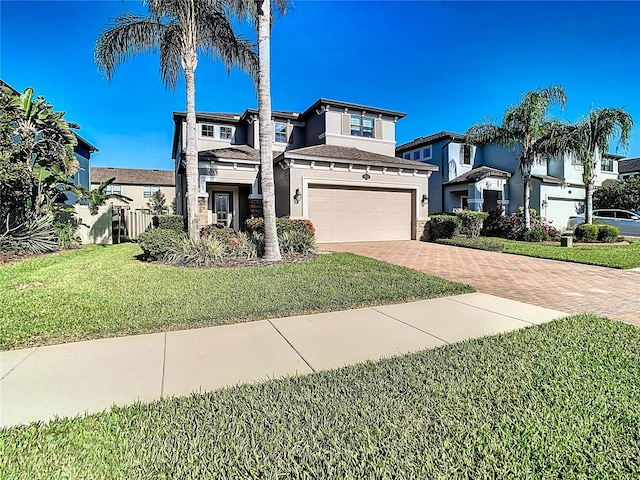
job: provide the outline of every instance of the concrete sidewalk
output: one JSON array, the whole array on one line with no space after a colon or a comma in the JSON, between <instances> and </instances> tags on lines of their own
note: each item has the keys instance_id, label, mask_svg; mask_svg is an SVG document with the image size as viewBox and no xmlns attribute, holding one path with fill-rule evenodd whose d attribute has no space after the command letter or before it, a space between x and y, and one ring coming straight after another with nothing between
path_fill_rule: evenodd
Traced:
<instances>
[{"instance_id":1,"label":"concrete sidewalk","mask_svg":"<svg viewBox=\"0 0 640 480\"><path fill-rule=\"evenodd\" d=\"M96 340L12 351L0 352L0 426L9 426L36 421L47 421L57 416L73 416L101 411L114 405L128 405L137 401L148 402L161 398L290 375L302 374L434 347L466 339L509 331L565 316L561 312L480 293L408 303L189 330Z\"/></svg>"}]
</instances>

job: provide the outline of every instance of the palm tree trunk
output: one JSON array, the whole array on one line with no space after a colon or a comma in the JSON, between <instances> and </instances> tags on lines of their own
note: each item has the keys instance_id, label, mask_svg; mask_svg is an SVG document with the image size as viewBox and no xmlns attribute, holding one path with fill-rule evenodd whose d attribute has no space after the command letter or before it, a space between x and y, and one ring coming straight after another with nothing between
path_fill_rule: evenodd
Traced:
<instances>
[{"instance_id":1,"label":"palm tree trunk","mask_svg":"<svg viewBox=\"0 0 640 480\"><path fill-rule=\"evenodd\" d=\"M593 219L593 179L589 179L589 181L585 182L585 223L591 224Z\"/></svg>"},{"instance_id":2,"label":"palm tree trunk","mask_svg":"<svg viewBox=\"0 0 640 480\"><path fill-rule=\"evenodd\" d=\"M258 84L259 132L262 195L264 222L265 246L264 256L266 260L276 261L281 259L276 228L275 201L275 193L273 167L272 140L273 136L270 88L270 33L271 9L270 0L262 0L258 18L259 77Z\"/></svg>"},{"instance_id":3,"label":"palm tree trunk","mask_svg":"<svg viewBox=\"0 0 640 480\"><path fill-rule=\"evenodd\" d=\"M183 65L185 75L186 87L186 164L187 186L186 198L187 210L187 221L189 238L194 239L198 238L199 234L198 219L198 202L199 184L197 149L197 128L195 106L195 70L197 61L197 57L195 51L184 54Z\"/></svg>"},{"instance_id":4,"label":"palm tree trunk","mask_svg":"<svg viewBox=\"0 0 640 480\"><path fill-rule=\"evenodd\" d=\"M528 230L531 228L530 205L530 175L525 175L527 176L523 176L523 199L524 211L525 229Z\"/></svg>"}]
</instances>

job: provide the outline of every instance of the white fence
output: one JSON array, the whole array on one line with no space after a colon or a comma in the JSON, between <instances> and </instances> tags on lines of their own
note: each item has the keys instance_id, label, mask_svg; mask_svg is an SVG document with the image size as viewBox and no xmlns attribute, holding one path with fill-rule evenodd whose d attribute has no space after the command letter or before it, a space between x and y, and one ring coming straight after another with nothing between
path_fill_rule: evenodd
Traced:
<instances>
[{"instance_id":1,"label":"white fence","mask_svg":"<svg viewBox=\"0 0 640 480\"><path fill-rule=\"evenodd\" d=\"M151 225L152 219L151 214L132 211L106 205L99 207L98 215L91 215L87 206L76 205L75 207L79 223L78 235L79 235L83 244L112 244L135 239Z\"/></svg>"},{"instance_id":2,"label":"white fence","mask_svg":"<svg viewBox=\"0 0 640 480\"><path fill-rule=\"evenodd\" d=\"M113 239L116 244L126 240L134 240L152 224L152 216L151 214L116 208L115 207L113 214Z\"/></svg>"}]
</instances>

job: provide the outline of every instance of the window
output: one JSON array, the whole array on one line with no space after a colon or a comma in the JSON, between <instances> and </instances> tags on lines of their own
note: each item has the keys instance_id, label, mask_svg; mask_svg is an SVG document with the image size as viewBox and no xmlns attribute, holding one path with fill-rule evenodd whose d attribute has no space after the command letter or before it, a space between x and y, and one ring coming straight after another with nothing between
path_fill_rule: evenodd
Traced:
<instances>
[{"instance_id":1,"label":"window","mask_svg":"<svg viewBox=\"0 0 640 480\"><path fill-rule=\"evenodd\" d=\"M578 156L574 154L570 154L571 162L572 165L581 165L577 157Z\"/></svg>"},{"instance_id":2,"label":"window","mask_svg":"<svg viewBox=\"0 0 640 480\"><path fill-rule=\"evenodd\" d=\"M215 130L214 125L207 124L203 124L202 126L201 124L201 136L204 137L215 137Z\"/></svg>"},{"instance_id":3,"label":"window","mask_svg":"<svg viewBox=\"0 0 640 480\"><path fill-rule=\"evenodd\" d=\"M431 159L432 155L431 146L430 146L423 149L423 158L426 159Z\"/></svg>"},{"instance_id":4,"label":"window","mask_svg":"<svg viewBox=\"0 0 640 480\"><path fill-rule=\"evenodd\" d=\"M287 124L285 123L275 123L275 142L280 143L286 143L287 141Z\"/></svg>"},{"instance_id":5,"label":"window","mask_svg":"<svg viewBox=\"0 0 640 480\"><path fill-rule=\"evenodd\" d=\"M411 154L409 153L405 153L404 155L404 159L409 160L411 159Z\"/></svg>"},{"instance_id":6,"label":"window","mask_svg":"<svg viewBox=\"0 0 640 480\"><path fill-rule=\"evenodd\" d=\"M471 165L471 146L469 145L463 145L461 146L462 152L462 164L465 165Z\"/></svg>"},{"instance_id":7,"label":"window","mask_svg":"<svg viewBox=\"0 0 640 480\"><path fill-rule=\"evenodd\" d=\"M121 195L121 185L119 185L111 184L106 187L106 194L109 195Z\"/></svg>"},{"instance_id":8,"label":"window","mask_svg":"<svg viewBox=\"0 0 640 480\"><path fill-rule=\"evenodd\" d=\"M372 138L374 131L374 119L370 117L365 117L352 115L350 120L351 130L351 135Z\"/></svg>"},{"instance_id":9,"label":"window","mask_svg":"<svg viewBox=\"0 0 640 480\"><path fill-rule=\"evenodd\" d=\"M161 189L157 186L144 186L144 198L151 198L151 197L153 194L154 193L160 190Z\"/></svg>"},{"instance_id":10,"label":"window","mask_svg":"<svg viewBox=\"0 0 640 480\"><path fill-rule=\"evenodd\" d=\"M418 150L413 153L413 160L419 160L420 158L420 151Z\"/></svg>"},{"instance_id":11,"label":"window","mask_svg":"<svg viewBox=\"0 0 640 480\"><path fill-rule=\"evenodd\" d=\"M221 126L220 129L220 139L231 139L232 137L232 128L227 126Z\"/></svg>"},{"instance_id":12,"label":"window","mask_svg":"<svg viewBox=\"0 0 640 480\"><path fill-rule=\"evenodd\" d=\"M609 172L613 172L613 159L609 157L603 157L601 160L601 171Z\"/></svg>"}]
</instances>

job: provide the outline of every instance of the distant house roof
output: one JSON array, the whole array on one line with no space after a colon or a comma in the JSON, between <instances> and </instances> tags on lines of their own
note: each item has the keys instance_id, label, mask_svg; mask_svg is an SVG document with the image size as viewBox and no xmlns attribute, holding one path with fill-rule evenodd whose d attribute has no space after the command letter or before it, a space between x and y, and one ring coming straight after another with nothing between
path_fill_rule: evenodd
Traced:
<instances>
[{"instance_id":1,"label":"distant house roof","mask_svg":"<svg viewBox=\"0 0 640 480\"><path fill-rule=\"evenodd\" d=\"M343 163L357 163L375 166L387 166L427 171L434 171L438 169L437 166L420 162L402 159L369 152L351 147L347 147L330 145L318 145L285 151L276 157L276 161L288 158L318 158L329 161L333 160Z\"/></svg>"},{"instance_id":2,"label":"distant house roof","mask_svg":"<svg viewBox=\"0 0 640 480\"><path fill-rule=\"evenodd\" d=\"M622 174L634 172L640 172L640 157L631 158L619 160L618 165L618 173Z\"/></svg>"},{"instance_id":3,"label":"distant house roof","mask_svg":"<svg viewBox=\"0 0 640 480\"><path fill-rule=\"evenodd\" d=\"M409 142L403 144L396 147L396 151L400 153L420 147L429 145L437 141L444 139L448 139L461 142L465 140L465 136L461 134L456 133L447 131L442 131L437 133L427 136L417 138Z\"/></svg>"},{"instance_id":4,"label":"distant house roof","mask_svg":"<svg viewBox=\"0 0 640 480\"><path fill-rule=\"evenodd\" d=\"M479 166L447 182L444 182L444 185L448 185L468 183L474 183L488 177L509 178L513 175L509 172L486 166Z\"/></svg>"},{"instance_id":5,"label":"distant house roof","mask_svg":"<svg viewBox=\"0 0 640 480\"><path fill-rule=\"evenodd\" d=\"M345 108L362 111L367 113L380 114L396 117L399 119L406 117L405 113L373 107L324 98L320 98L312 105L299 115L299 119L304 119L311 115L315 110L324 105L327 106L332 106L340 108Z\"/></svg>"},{"instance_id":6,"label":"distant house roof","mask_svg":"<svg viewBox=\"0 0 640 480\"><path fill-rule=\"evenodd\" d=\"M171 170L144 169L112 168L114 167L91 167L91 179L92 183L97 184L101 183L113 177L117 177L114 183L129 185L147 185L170 186L175 186L175 173Z\"/></svg>"}]
</instances>

